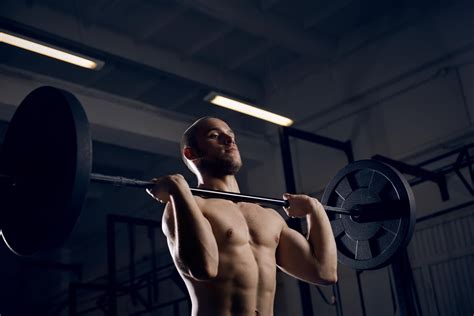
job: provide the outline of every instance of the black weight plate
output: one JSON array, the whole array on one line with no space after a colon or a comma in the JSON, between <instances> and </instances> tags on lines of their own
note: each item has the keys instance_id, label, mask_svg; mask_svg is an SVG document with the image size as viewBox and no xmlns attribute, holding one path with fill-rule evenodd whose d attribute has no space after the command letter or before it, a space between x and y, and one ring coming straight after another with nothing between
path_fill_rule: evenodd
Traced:
<instances>
[{"instance_id":1,"label":"black weight plate","mask_svg":"<svg viewBox=\"0 0 474 316\"><path fill-rule=\"evenodd\" d=\"M377 269L388 265L397 253L406 247L412 236L416 219L415 212L415 203L412 191L408 183L400 173L389 165L373 160L361 160L348 165L337 173L327 186L320 202L325 205L342 207L348 209L358 204L377 203L388 202L395 206L395 211L391 210L377 209L372 214L372 220L362 221L347 215L328 213L338 249L338 261L354 269L363 270Z\"/></svg>"},{"instance_id":2,"label":"black weight plate","mask_svg":"<svg viewBox=\"0 0 474 316\"><path fill-rule=\"evenodd\" d=\"M46 250L61 245L71 232L79 216L88 186L92 160L91 141L88 119L80 103L70 92L47 86L34 90L25 98L16 111L9 124L2 149L2 157L1 172L12 177L14 185L8 198L1 203L2 220L1 227L3 239L11 250L18 255L31 255L41 250Z\"/></svg>"}]
</instances>

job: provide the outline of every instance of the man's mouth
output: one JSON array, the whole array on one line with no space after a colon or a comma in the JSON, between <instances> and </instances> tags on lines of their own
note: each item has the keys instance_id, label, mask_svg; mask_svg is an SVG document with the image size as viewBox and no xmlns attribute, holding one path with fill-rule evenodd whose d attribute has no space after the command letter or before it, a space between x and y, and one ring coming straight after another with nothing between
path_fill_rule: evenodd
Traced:
<instances>
[{"instance_id":1,"label":"man's mouth","mask_svg":"<svg viewBox=\"0 0 474 316\"><path fill-rule=\"evenodd\" d=\"M231 147L225 148L225 150L226 152L237 151L237 147L233 146Z\"/></svg>"},{"instance_id":2,"label":"man's mouth","mask_svg":"<svg viewBox=\"0 0 474 316\"><path fill-rule=\"evenodd\" d=\"M238 151L237 148L233 147L229 148L226 148L224 151L224 155L228 156L232 156L233 158L237 153L238 155Z\"/></svg>"}]
</instances>

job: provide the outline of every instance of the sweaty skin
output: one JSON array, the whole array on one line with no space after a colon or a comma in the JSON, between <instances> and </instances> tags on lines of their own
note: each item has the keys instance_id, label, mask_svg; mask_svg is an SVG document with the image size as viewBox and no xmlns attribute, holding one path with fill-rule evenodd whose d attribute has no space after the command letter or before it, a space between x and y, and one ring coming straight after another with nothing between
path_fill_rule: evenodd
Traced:
<instances>
[{"instance_id":1,"label":"sweaty skin","mask_svg":"<svg viewBox=\"0 0 474 316\"><path fill-rule=\"evenodd\" d=\"M308 234L307 238L288 227L282 217L273 210L249 203L236 203L221 199L206 199L191 195L187 181L180 175L171 175L154 180L157 184L149 193L158 200L166 203L162 221L162 228L167 240L169 249L175 264L188 289L192 302L192 315L273 315L274 298L276 287L276 267L295 277L308 282L320 284L331 284L337 281L337 263L335 242L327 216L321 205L316 199L303 195L285 195L291 206L285 210L289 216L298 217L306 216L308 224ZM204 165L211 166L214 158L239 163L240 157L233 134L225 122L217 119L210 119L203 124L199 140L199 148L204 151L197 155L185 151L186 158L197 164L199 187L226 191L239 192L237 183L233 174L224 174L203 168ZM202 159L209 159L204 164ZM215 137L214 133L221 135Z\"/></svg>"}]
</instances>

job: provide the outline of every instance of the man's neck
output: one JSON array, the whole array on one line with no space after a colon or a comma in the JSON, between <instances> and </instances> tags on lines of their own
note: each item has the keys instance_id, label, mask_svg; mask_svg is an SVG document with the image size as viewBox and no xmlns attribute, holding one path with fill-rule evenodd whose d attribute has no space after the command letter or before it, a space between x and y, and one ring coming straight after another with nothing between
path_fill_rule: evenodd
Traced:
<instances>
[{"instance_id":1,"label":"man's neck","mask_svg":"<svg viewBox=\"0 0 474 316\"><path fill-rule=\"evenodd\" d=\"M199 188L215 190L224 191L228 192L241 193L236 179L234 175L228 175L221 177L210 176L205 174L201 174L203 175L198 179L198 186Z\"/></svg>"}]
</instances>

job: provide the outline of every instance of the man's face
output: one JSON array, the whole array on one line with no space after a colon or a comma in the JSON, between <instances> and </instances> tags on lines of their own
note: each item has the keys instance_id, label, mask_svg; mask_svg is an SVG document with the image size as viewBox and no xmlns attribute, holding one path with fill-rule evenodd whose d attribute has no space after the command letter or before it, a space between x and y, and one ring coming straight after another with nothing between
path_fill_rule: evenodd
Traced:
<instances>
[{"instance_id":1,"label":"man's face","mask_svg":"<svg viewBox=\"0 0 474 316\"><path fill-rule=\"evenodd\" d=\"M242 165L242 163L239 151L235 141L235 137L234 133L228 125L224 121L213 118L209 118L204 121L199 128L197 133L198 157L195 161L196 165L200 170L208 172L216 176L231 175L236 174Z\"/></svg>"}]
</instances>

